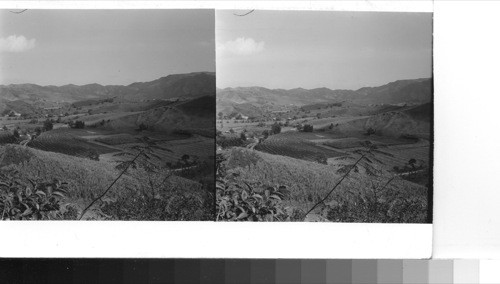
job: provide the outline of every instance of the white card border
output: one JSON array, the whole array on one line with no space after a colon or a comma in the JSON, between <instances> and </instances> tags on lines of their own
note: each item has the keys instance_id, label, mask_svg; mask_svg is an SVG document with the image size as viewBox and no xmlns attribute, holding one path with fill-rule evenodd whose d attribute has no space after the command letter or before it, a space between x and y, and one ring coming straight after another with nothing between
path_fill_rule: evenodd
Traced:
<instances>
[{"instance_id":1,"label":"white card border","mask_svg":"<svg viewBox=\"0 0 500 284\"><path fill-rule=\"evenodd\" d=\"M353 258L400 258L411 259L432 257L432 224L384 224L312 223L226 223L204 222L181 222L65 221L45 221L23 222L6 221L0 223L0 257L50 257L157 258ZM0 1L0 9L175 9L241 9L296 10L433 12L433 1L411 1L405 2L383 1L245 1L86 1Z\"/></svg>"}]
</instances>

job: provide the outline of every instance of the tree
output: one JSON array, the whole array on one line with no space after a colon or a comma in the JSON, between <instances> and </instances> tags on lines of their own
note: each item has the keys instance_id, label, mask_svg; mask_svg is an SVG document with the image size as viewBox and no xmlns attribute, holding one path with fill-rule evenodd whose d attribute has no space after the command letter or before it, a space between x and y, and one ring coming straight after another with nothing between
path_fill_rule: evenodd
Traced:
<instances>
[{"instance_id":1,"label":"tree","mask_svg":"<svg viewBox=\"0 0 500 284\"><path fill-rule=\"evenodd\" d=\"M313 125L307 124L305 126L304 124L303 131L304 132L313 132Z\"/></svg>"},{"instance_id":2,"label":"tree","mask_svg":"<svg viewBox=\"0 0 500 284\"><path fill-rule=\"evenodd\" d=\"M148 129L148 126L143 123L142 122L139 126L139 130L138 128L139 131L143 131Z\"/></svg>"},{"instance_id":3,"label":"tree","mask_svg":"<svg viewBox=\"0 0 500 284\"><path fill-rule=\"evenodd\" d=\"M44 127L45 131L49 131L53 129L53 124L51 120L47 119L44 123L43 129Z\"/></svg>"},{"instance_id":4,"label":"tree","mask_svg":"<svg viewBox=\"0 0 500 284\"><path fill-rule=\"evenodd\" d=\"M92 160L99 161L99 153L95 150L91 149L93 150L89 150L86 154L86 157Z\"/></svg>"},{"instance_id":5,"label":"tree","mask_svg":"<svg viewBox=\"0 0 500 284\"><path fill-rule=\"evenodd\" d=\"M374 134L375 134L375 130L373 128L369 127L367 130L365 135L369 135L367 136Z\"/></svg>"},{"instance_id":6,"label":"tree","mask_svg":"<svg viewBox=\"0 0 500 284\"><path fill-rule=\"evenodd\" d=\"M411 158L408 162L409 165L413 168L415 168L416 160L413 158Z\"/></svg>"},{"instance_id":7,"label":"tree","mask_svg":"<svg viewBox=\"0 0 500 284\"><path fill-rule=\"evenodd\" d=\"M264 137L264 139L267 139L269 135L269 131L268 130L264 130L262 133L262 134Z\"/></svg>"},{"instance_id":8,"label":"tree","mask_svg":"<svg viewBox=\"0 0 500 284\"><path fill-rule=\"evenodd\" d=\"M82 121L76 121L74 127L74 128L81 129L85 128L85 123Z\"/></svg>"},{"instance_id":9,"label":"tree","mask_svg":"<svg viewBox=\"0 0 500 284\"><path fill-rule=\"evenodd\" d=\"M272 125L271 129L271 133L274 134L279 134L281 131L281 126L276 122Z\"/></svg>"},{"instance_id":10,"label":"tree","mask_svg":"<svg viewBox=\"0 0 500 284\"><path fill-rule=\"evenodd\" d=\"M228 116L229 118L230 119L231 119L237 116L239 114L237 112L233 112Z\"/></svg>"}]
</instances>

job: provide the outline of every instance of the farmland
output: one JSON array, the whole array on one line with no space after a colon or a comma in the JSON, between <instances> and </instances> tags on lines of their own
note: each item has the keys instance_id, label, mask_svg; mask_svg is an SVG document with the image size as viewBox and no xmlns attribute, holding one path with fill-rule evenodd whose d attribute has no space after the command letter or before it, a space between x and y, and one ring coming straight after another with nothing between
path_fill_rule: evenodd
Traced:
<instances>
[{"instance_id":1,"label":"farmland","mask_svg":"<svg viewBox=\"0 0 500 284\"><path fill-rule=\"evenodd\" d=\"M73 131L69 131L65 129L59 129L42 133L39 137L29 142L28 146L45 151L54 152L81 157L87 157L93 153L97 155L113 152L114 150L110 148L91 143L80 137Z\"/></svg>"},{"instance_id":2,"label":"farmland","mask_svg":"<svg viewBox=\"0 0 500 284\"><path fill-rule=\"evenodd\" d=\"M140 91L140 87L90 85L62 87L65 91L50 93L57 107L37 108L36 104L29 108L5 110L5 116L0 118L0 174L16 174L16 178L23 182L32 180L50 182L57 180L68 184L69 188L64 200L75 214L58 216L63 219L82 218L86 220L212 220L214 177L213 169L215 148L213 134L214 100L215 76L210 73L194 73L163 77L152 83L155 88L141 91L140 95L132 95ZM67 99L68 88L75 89L72 101L58 104L59 100ZM143 82L141 86L147 89L150 82ZM168 89L173 85L180 89ZM115 95L106 94L115 90ZM32 112L23 112L31 109L37 109ZM32 85L44 90L48 88ZM104 191L104 196L96 200ZM158 89L160 83L164 89Z\"/></svg>"},{"instance_id":3,"label":"farmland","mask_svg":"<svg viewBox=\"0 0 500 284\"><path fill-rule=\"evenodd\" d=\"M424 223L428 221L428 209L427 204L429 192L432 188L432 167L431 154L432 146L430 122L432 107L427 101L427 93L421 93L422 101L418 103L400 101L397 97L392 98L398 104L367 103L360 100L369 100L363 93L362 99L349 101L348 96L357 96L354 91L332 92L343 96L341 101L322 96L325 90L317 94L310 90L264 90L273 103L266 103L273 108L259 107L260 97L256 100L246 96L259 96L258 88L227 89L228 101L220 100L220 113L217 122L218 138L218 150L226 175L219 178L236 189L243 188L255 192L265 192L266 188L285 188L288 194L280 204L278 220L305 221ZM305 100L313 101L308 105L303 99L300 92L304 92ZM237 96L238 103L229 100ZM222 99L227 94L223 89ZM247 99L247 103L238 102Z\"/></svg>"},{"instance_id":4,"label":"farmland","mask_svg":"<svg viewBox=\"0 0 500 284\"><path fill-rule=\"evenodd\" d=\"M343 154L341 153L321 147L305 139L301 139L297 137L292 137L292 135L281 135L274 135L267 139L263 142L258 144L255 148L257 150L275 155L281 155L311 161L316 161L327 164L327 159L340 156Z\"/></svg>"}]
</instances>

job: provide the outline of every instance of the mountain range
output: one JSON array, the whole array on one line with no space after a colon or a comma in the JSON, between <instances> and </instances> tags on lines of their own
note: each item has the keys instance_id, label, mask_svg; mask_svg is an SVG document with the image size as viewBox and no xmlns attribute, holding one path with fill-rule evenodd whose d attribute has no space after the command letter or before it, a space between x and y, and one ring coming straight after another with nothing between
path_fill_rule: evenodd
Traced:
<instances>
[{"instance_id":1,"label":"mountain range","mask_svg":"<svg viewBox=\"0 0 500 284\"><path fill-rule=\"evenodd\" d=\"M89 84L80 86L71 84L62 86L43 86L32 84L20 84L0 85L0 111L6 107L15 108L16 105L23 105L24 108L31 106L46 107L53 107L62 104L86 100L112 98L129 102L159 99L186 98L194 98L206 95L213 94L215 89L215 73L211 72L194 72L196 73L178 74L166 76L150 82L137 82L126 86L116 85L111 85Z\"/></svg>"},{"instance_id":2,"label":"mountain range","mask_svg":"<svg viewBox=\"0 0 500 284\"><path fill-rule=\"evenodd\" d=\"M265 106L284 106L288 105L303 106L316 103L333 102L351 102L361 104L420 104L430 102L432 98L432 78L422 78L424 79L400 80L376 87L364 87L357 90L333 90L326 88L305 89L301 88L289 89L271 89L260 87L244 87L217 89L217 107L219 111L246 108L257 108Z\"/></svg>"}]
</instances>

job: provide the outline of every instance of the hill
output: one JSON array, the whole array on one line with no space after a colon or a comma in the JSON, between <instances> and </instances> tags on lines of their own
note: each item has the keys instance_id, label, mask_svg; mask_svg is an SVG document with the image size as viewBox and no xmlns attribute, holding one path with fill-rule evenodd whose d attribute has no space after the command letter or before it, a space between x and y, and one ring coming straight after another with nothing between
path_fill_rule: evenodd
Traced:
<instances>
[{"instance_id":1,"label":"hill","mask_svg":"<svg viewBox=\"0 0 500 284\"><path fill-rule=\"evenodd\" d=\"M65 200L79 212L118 177L120 173L112 164L51 152L47 152L18 145L0 146L0 171L6 171L13 170L19 172L19 178L25 182L29 180L40 181L52 181L56 179L63 182L67 182L69 191ZM105 197L106 202L101 202L100 206L93 206L98 211L89 212L85 217L92 219L135 219L144 220L144 218L155 220L165 215L150 215L134 216L129 214L125 216L117 215L117 206L125 211L130 210L132 201L144 202L140 195L151 188L145 180L149 175L139 168L131 169L116 182L114 186ZM177 199L186 198L193 200L204 199L204 192L200 183L174 175L164 174L161 180L165 180L164 187L156 189L161 196L170 196L177 193ZM174 206L173 210L184 210L183 208ZM121 202L115 206L108 206L113 203ZM144 210L154 209L145 206ZM180 200L173 200L174 204Z\"/></svg>"},{"instance_id":2,"label":"hill","mask_svg":"<svg viewBox=\"0 0 500 284\"><path fill-rule=\"evenodd\" d=\"M374 130L379 135L387 136L397 138L403 135L410 135L428 139L430 131L431 104L429 103L424 104L412 107L405 107L387 110L370 116L365 118L354 120L338 125L336 130L346 134L365 133L370 128Z\"/></svg>"},{"instance_id":3,"label":"hill","mask_svg":"<svg viewBox=\"0 0 500 284\"><path fill-rule=\"evenodd\" d=\"M291 192L285 201L286 207L291 211L297 210L305 212L326 195L342 176L337 170L342 166L342 162L325 165L284 156L274 155L244 148L234 147L223 151L225 159L224 163L227 170L227 175L237 177L242 189L248 186L255 188L266 188L270 186L284 186ZM329 221L367 222L370 220L353 219L355 214L364 215L359 212L365 209L372 213L373 208L364 208L373 196L373 185L379 186L387 182L387 178L370 176L361 168L359 171L353 171L340 185L322 207L315 212L325 218L334 218ZM388 208L391 202L394 210L385 211L384 214L392 215L385 219L374 216L372 220L387 222L396 222L401 218L411 218L410 222L419 223L425 222L427 202L427 188L402 179L396 179L387 186L383 193L379 192L378 200L380 208ZM399 201L395 201L395 197L413 201L419 214L407 215L404 210L408 209L403 206L397 209ZM351 213L345 215L345 211Z\"/></svg>"},{"instance_id":4,"label":"hill","mask_svg":"<svg viewBox=\"0 0 500 284\"><path fill-rule=\"evenodd\" d=\"M108 99L114 99L120 102L138 102L150 100L163 100L177 98L193 98L215 93L215 74L208 72L195 72L197 73L178 74L166 76L150 82L137 82L126 86L112 85L89 84L80 86L71 84L62 86L41 86L34 84L22 84L0 85L0 111L7 109L16 111L20 113L23 111L31 111L26 106L14 105L10 102L17 101L21 101L36 108L58 105L65 103L71 103L78 106L83 106L104 101Z\"/></svg>"},{"instance_id":5,"label":"hill","mask_svg":"<svg viewBox=\"0 0 500 284\"><path fill-rule=\"evenodd\" d=\"M333 90L326 88L307 89L299 88L287 90L281 89L269 89L261 87L244 87L217 89L217 112L222 111L225 115L234 111L250 116L256 113L256 108L262 111L279 109L282 106L297 106L302 107L310 105L327 103L328 104L342 103L346 102L365 105L379 104L420 104L430 102L432 94L432 79L429 78L425 79L401 80L389 83L385 85L376 87L366 87L355 90Z\"/></svg>"},{"instance_id":6,"label":"hill","mask_svg":"<svg viewBox=\"0 0 500 284\"><path fill-rule=\"evenodd\" d=\"M215 90L215 73L202 72L170 75L150 82L140 83L134 83L127 86L130 89L134 90L135 92L121 96L125 99L132 100L137 100L139 95L141 100L153 99L184 98L192 98L206 95L213 94Z\"/></svg>"},{"instance_id":7,"label":"hill","mask_svg":"<svg viewBox=\"0 0 500 284\"><path fill-rule=\"evenodd\" d=\"M212 137L215 130L213 120L215 116L215 97L211 95L192 99L178 103L166 106L162 106L150 109L140 113L134 114L112 119L102 128L114 131L127 131L131 129L138 129L141 124L146 126L151 130L169 133L180 130Z\"/></svg>"}]
</instances>

